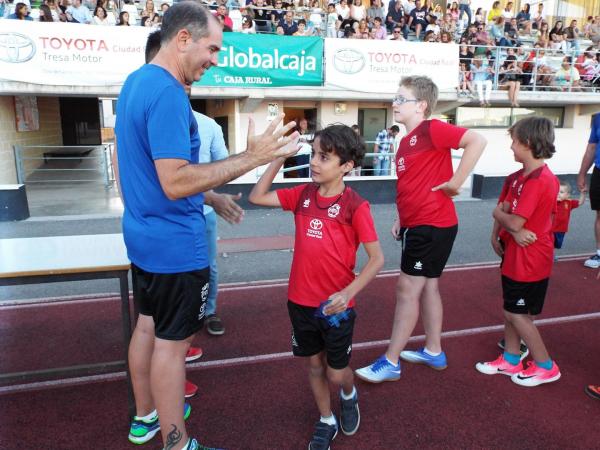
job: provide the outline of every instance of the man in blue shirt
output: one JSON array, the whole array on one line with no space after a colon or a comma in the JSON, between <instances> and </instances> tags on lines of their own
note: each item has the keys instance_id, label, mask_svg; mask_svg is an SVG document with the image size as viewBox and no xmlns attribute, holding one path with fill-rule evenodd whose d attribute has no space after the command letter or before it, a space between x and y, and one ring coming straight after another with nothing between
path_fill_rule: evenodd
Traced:
<instances>
[{"instance_id":1,"label":"man in blue shirt","mask_svg":"<svg viewBox=\"0 0 600 450\"><path fill-rule=\"evenodd\" d=\"M190 408L184 406L185 357L193 336L203 325L208 292L209 266L202 194L274 159L293 155L297 148L297 132L285 137L296 124L292 122L276 131L283 118L281 114L262 135L254 136L254 124L250 120L246 151L224 160L208 164L198 164L200 141L197 124L184 88L199 80L206 70L217 64L217 57L222 45L222 32L219 24L206 9L194 2L181 2L168 9L163 18L161 32L161 48L154 60L129 75L118 99L116 128L119 178L124 203L123 234L132 268L134 299L140 312L129 350L129 362L136 404L136 415L131 426L129 438L134 443L147 443L160 429L164 447L175 450L197 448L197 442L188 436L184 422Z\"/></svg>"},{"instance_id":2,"label":"man in blue shirt","mask_svg":"<svg viewBox=\"0 0 600 450\"><path fill-rule=\"evenodd\" d=\"M596 253L584 262L584 266L592 268L600 268L600 113L593 115L590 137L582 161L577 181L578 188L581 192L587 190L586 178L588 170L593 166L594 167L589 188L589 192L591 208L596 212L595 227Z\"/></svg>"}]
</instances>

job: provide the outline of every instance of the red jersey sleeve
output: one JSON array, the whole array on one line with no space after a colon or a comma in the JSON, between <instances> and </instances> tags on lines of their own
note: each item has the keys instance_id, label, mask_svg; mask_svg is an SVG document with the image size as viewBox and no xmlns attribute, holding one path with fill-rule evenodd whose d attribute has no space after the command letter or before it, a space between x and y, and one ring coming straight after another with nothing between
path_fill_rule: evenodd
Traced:
<instances>
[{"instance_id":1,"label":"red jersey sleeve","mask_svg":"<svg viewBox=\"0 0 600 450\"><path fill-rule=\"evenodd\" d=\"M508 176L505 180L500 194L498 199L498 203L500 203L504 202L508 194L510 186L510 184L512 181L512 176Z\"/></svg>"},{"instance_id":2,"label":"red jersey sleeve","mask_svg":"<svg viewBox=\"0 0 600 450\"><path fill-rule=\"evenodd\" d=\"M521 195L518 200L517 206L513 209L512 213L520 216L526 219L530 219L538 206L539 198L543 191L543 184L537 179L533 179L524 184ZM554 207L554 211L556 211L556 201Z\"/></svg>"},{"instance_id":3,"label":"red jersey sleeve","mask_svg":"<svg viewBox=\"0 0 600 450\"><path fill-rule=\"evenodd\" d=\"M579 207L580 205L579 200L575 200L577 199L573 200L569 200L571 208L571 209L575 209Z\"/></svg>"},{"instance_id":4,"label":"red jersey sleeve","mask_svg":"<svg viewBox=\"0 0 600 450\"><path fill-rule=\"evenodd\" d=\"M284 210L294 211L302 192L306 186L305 184L290 188L275 190L282 208Z\"/></svg>"},{"instance_id":5,"label":"red jersey sleeve","mask_svg":"<svg viewBox=\"0 0 600 450\"><path fill-rule=\"evenodd\" d=\"M358 236L361 243L378 241L378 238L370 209L369 203L365 201L354 212L352 219L352 226Z\"/></svg>"},{"instance_id":6,"label":"red jersey sleeve","mask_svg":"<svg viewBox=\"0 0 600 450\"><path fill-rule=\"evenodd\" d=\"M430 124L430 133L431 139L436 148L441 149L447 149L449 148L456 149L460 148L460 142L467 129L446 123L442 121L433 119Z\"/></svg>"}]
</instances>

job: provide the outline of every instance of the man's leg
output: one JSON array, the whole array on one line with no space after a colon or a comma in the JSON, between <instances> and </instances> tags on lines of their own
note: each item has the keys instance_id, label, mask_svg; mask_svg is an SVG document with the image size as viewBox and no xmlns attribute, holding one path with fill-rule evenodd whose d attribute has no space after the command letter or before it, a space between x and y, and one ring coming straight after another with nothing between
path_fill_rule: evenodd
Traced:
<instances>
[{"instance_id":1,"label":"man's leg","mask_svg":"<svg viewBox=\"0 0 600 450\"><path fill-rule=\"evenodd\" d=\"M409 275L402 272L399 277L396 288L396 306L392 333L386 355L389 361L396 363L398 361L400 353L403 350L415 327L419 316L419 308L420 298L426 283L427 278Z\"/></svg>"},{"instance_id":2,"label":"man's leg","mask_svg":"<svg viewBox=\"0 0 600 450\"><path fill-rule=\"evenodd\" d=\"M598 210L597 212L596 210L595 230L595 234L596 246L597 250L600 250L600 210Z\"/></svg>"},{"instance_id":3,"label":"man's leg","mask_svg":"<svg viewBox=\"0 0 600 450\"><path fill-rule=\"evenodd\" d=\"M421 300L421 308L422 320L425 332L426 338L425 346L427 350L436 353L442 352L441 343L441 339L443 316L443 306L441 296L439 290L439 278L426 278L425 286Z\"/></svg>"},{"instance_id":4,"label":"man's leg","mask_svg":"<svg viewBox=\"0 0 600 450\"><path fill-rule=\"evenodd\" d=\"M185 357L193 336L186 339L181 341L174 341L156 338L152 358L150 375L152 392L161 425L161 431L164 448L171 450L178 450L184 447L189 439L185 428L184 415Z\"/></svg>"},{"instance_id":5,"label":"man's leg","mask_svg":"<svg viewBox=\"0 0 600 450\"><path fill-rule=\"evenodd\" d=\"M207 299L206 314L207 317L216 313L218 286L217 246L217 220L216 213L213 211L205 216L206 222L206 231L208 251L208 256L210 272L209 285L209 291Z\"/></svg>"},{"instance_id":6,"label":"man's leg","mask_svg":"<svg viewBox=\"0 0 600 450\"><path fill-rule=\"evenodd\" d=\"M154 331L154 322L152 317L140 314L130 342L128 359L132 382L136 406L136 415L140 417L146 416L155 409L155 407L150 387L150 370L155 338Z\"/></svg>"}]
</instances>

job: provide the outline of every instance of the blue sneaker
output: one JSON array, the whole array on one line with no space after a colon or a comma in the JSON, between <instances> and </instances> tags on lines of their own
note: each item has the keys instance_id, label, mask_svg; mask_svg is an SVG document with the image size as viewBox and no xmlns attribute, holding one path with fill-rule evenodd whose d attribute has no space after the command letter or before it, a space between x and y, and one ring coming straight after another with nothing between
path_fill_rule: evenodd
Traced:
<instances>
[{"instance_id":1,"label":"blue sneaker","mask_svg":"<svg viewBox=\"0 0 600 450\"><path fill-rule=\"evenodd\" d=\"M441 351L441 354L436 356L432 356L426 353L423 348L416 351L402 351L400 354L400 358L405 361L413 363L424 364L436 370L443 370L447 368L447 359L445 353Z\"/></svg>"},{"instance_id":2,"label":"blue sneaker","mask_svg":"<svg viewBox=\"0 0 600 450\"><path fill-rule=\"evenodd\" d=\"M144 444L154 437L160 429L160 425L158 415L155 415L153 419L147 420L142 419L137 416L135 416L131 424L128 438L131 443L138 444ZM188 419L191 413L191 405L188 403L184 403L184 420Z\"/></svg>"},{"instance_id":3,"label":"blue sneaker","mask_svg":"<svg viewBox=\"0 0 600 450\"><path fill-rule=\"evenodd\" d=\"M371 365L356 370L355 373L357 377L365 381L373 383L380 383L386 381L395 381L401 378L401 371L400 362L395 366L389 362L384 354Z\"/></svg>"},{"instance_id":4,"label":"blue sneaker","mask_svg":"<svg viewBox=\"0 0 600 450\"><path fill-rule=\"evenodd\" d=\"M329 450L331 442L337 435L338 429L337 423L336 425L330 425L320 421L318 421L315 426L315 430L311 440L308 447L309 450Z\"/></svg>"}]
</instances>

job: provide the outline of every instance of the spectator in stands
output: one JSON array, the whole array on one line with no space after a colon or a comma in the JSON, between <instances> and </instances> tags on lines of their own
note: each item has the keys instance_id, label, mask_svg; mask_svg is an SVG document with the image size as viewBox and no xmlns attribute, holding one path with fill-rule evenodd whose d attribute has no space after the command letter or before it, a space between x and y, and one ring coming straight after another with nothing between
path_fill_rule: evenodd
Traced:
<instances>
[{"instance_id":1,"label":"spectator in stands","mask_svg":"<svg viewBox=\"0 0 600 450\"><path fill-rule=\"evenodd\" d=\"M73 0L72 4L73 5L66 9L73 19L79 23L86 24L91 24L93 18L90 11L86 6L82 4L81 0Z\"/></svg>"},{"instance_id":2,"label":"spectator in stands","mask_svg":"<svg viewBox=\"0 0 600 450\"><path fill-rule=\"evenodd\" d=\"M103 7L98 5L94 11L92 24L93 23L94 25L107 26L111 25L108 20L106 11Z\"/></svg>"},{"instance_id":3,"label":"spectator in stands","mask_svg":"<svg viewBox=\"0 0 600 450\"><path fill-rule=\"evenodd\" d=\"M485 28L484 24L479 24L477 28L477 32L475 36L475 42L471 42L477 45L485 46L490 45L494 43L494 41L489 35Z\"/></svg>"},{"instance_id":4,"label":"spectator in stands","mask_svg":"<svg viewBox=\"0 0 600 450\"><path fill-rule=\"evenodd\" d=\"M39 11L39 19L38 17L39 22L54 22L54 20L51 12L49 7L44 4L40 6Z\"/></svg>"},{"instance_id":5,"label":"spectator in stands","mask_svg":"<svg viewBox=\"0 0 600 450\"><path fill-rule=\"evenodd\" d=\"M318 36L322 36L323 20L323 15L322 17L323 10L320 5L320 0L314 0L310 12L309 23L312 23L314 34Z\"/></svg>"},{"instance_id":6,"label":"spectator in stands","mask_svg":"<svg viewBox=\"0 0 600 450\"><path fill-rule=\"evenodd\" d=\"M483 24L485 25L486 21L485 20L485 16L482 8L477 8L474 19L476 25Z\"/></svg>"},{"instance_id":7,"label":"spectator in stands","mask_svg":"<svg viewBox=\"0 0 600 450\"><path fill-rule=\"evenodd\" d=\"M350 9L348 5L348 1L346 0L340 0L336 5L336 11L338 15L338 19L342 22L342 29L345 25L346 24L344 22L349 23L345 21L348 21L350 18Z\"/></svg>"},{"instance_id":8,"label":"spectator in stands","mask_svg":"<svg viewBox=\"0 0 600 450\"><path fill-rule=\"evenodd\" d=\"M495 18L494 22L490 28L490 34L493 41L497 46L507 47L511 46L510 41L506 38L505 31L505 20L503 16L499 16Z\"/></svg>"},{"instance_id":9,"label":"spectator in stands","mask_svg":"<svg viewBox=\"0 0 600 450\"><path fill-rule=\"evenodd\" d=\"M476 42L476 37L478 29L478 26L476 22L474 22L465 30L460 39L460 43L471 44L475 44Z\"/></svg>"},{"instance_id":10,"label":"spectator in stands","mask_svg":"<svg viewBox=\"0 0 600 450\"><path fill-rule=\"evenodd\" d=\"M450 33L451 36L454 36L456 32L456 23L457 22L452 19L452 15L448 13L446 13L443 17L442 23L441 23L440 27L442 32L445 32Z\"/></svg>"},{"instance_id":11,"label":"spectator in stands","mask_svg":"<svg viewBox=\"0 0 600 450\"><path fill-rule=\"evenodd\" d=\"M539 27L535 34L536 42L540 44L541 47L546 48L550 46L549 26L547 22L542 22Z\"/></svg>"},{"instance_id":12,"label":"spectator in stands","mask_svg":"<svg viewBox=\"0 0 600 450\"><path fill-rule=\"evenodd\" d=\"M550 30L549 35L550 41L550 47L553 49L558 49L566 53L567 49L567 45L565 37L565 31L563 28L563 24L560 20L555 23L554 27Z\"/></svg>"},{"instance_id":13,"label":"spectator in stands","mask_svg":"<svg viewBox=\"0 0 600 450\"><path fill-rule=\"evenodd\" d=\"M471 96L473 93L473 76L466 62L462 61L460 62L459 79L458 96Z\"/></svg>"},{"instance_id":14,"label":"spectator in stands","mask_svg":"<svg viewBox=\"0 0 600 450\"><path fill-rule=\"evenodd\" d=\"M592 84L595 82L600 85L600 53L593 52L593 47L589 47L583 56L583 59L581 63L581 72L580 74L582 79Z\"/></svg>"},{"instance_id":15,"label":"spectator in stands","mask_svg":"<svg viewBox=\"0 0 600 450\"><path fill-rule=\"evenodd\" d=\"M374 25L372 30L374 38L374 39L379 40L385 40L387 37L387 33L386 29L382 25L382 20L379 16L374 19Z\"/></svg>"},{"instance_id":16,"label":"spectator in stands","mask_svg":"<svg viewBox=\"0 0 600 450\"><path fill-rule=\"evenodd\" d=\"M373 176L379 176L390 175L390 154L393 158L394 150L393 145L395 136L399 133L399 128L396 124L387 129L384 129L379 132L376 137L373 149L373 153L378 155L374 157L373 166Z\"/></svg>"},{"instance_id":17,"label":"spectator in stands","mask_svg":"<svg viewBox=\"0 0 600 450\"><path fill-rule=\"evenodd\" d=\"M415 31L416 40L420 40L420 36L422 31L427 27L428 23L426 19L428 12L426 7L421 5L421 0L415 0L415 8L411 11L409 19L408 26Z\"/></svg>"},{"instance_id":18,"label":"spectator in stands","mask_svg":"<svg viewBox=\"0 0 600 450\"><path fill-rule=\"evenodd\" d=\"M510 43L513 47L521 45L520 37L518 27L518 23L516 18L512 18L505 26L505 36Z\"/></svg>"},{"instance_id":19,"label":"spectator in stands","mask_svg":"<svg viewBox=\"0 0 600 450\"><path fill-rule=\"evenodd\" d=\"M434 32L435 31L430 30L428 31L426 31L423 40L423 42L437 42L438 40L438 38Z\"/></svg>"},{"instance_id":20,"label":"spectator in stands","mask_svg":"<svg viewBox=\"0 0 600 450\"><path fill-rule=\"evenodd\" d=\"M52 17L54 22L64 22L66 21L66 17L63 10L62 11L55 0L46 0L46 4L50 10Z\"/></svg>"},{"instance_id":21,"label":"spectator in stands","mask_svg":"<svg viewBox=\"0 0 600 450\"><path fill-rule=\"evenodd\" d=\"M126 11L121 11L119 15L119 19L117 25L118 26L130 26L129 21L129 13Z\"/></svg>"},{"instance_id":22,"label":"spectator in stands","mask_svg":"<svg viewBox=\"0 0 600 450\"><path fill-rule=\"evenodd\" d=\"M337 37L338 29L338 17L337 13L335 9L335 4L331 3L328 6L328 10L326 32L327 37L332 38Z\"/></svg>"},{"instance_id":23,"label":"spectator in stands","mask_svg":"<svg viewBox=\"0 0 600 450\"><path fill-rule=\"evenodd\" d=\"M355 28L356 34L361 36L365 33L369 33L369 27L368 23L366 19L363 19L357 23Z\"/></svg>"},{"instance_id":24,"label":"spectator in stands","mask_svg":"<svg viewBox=\"0 0 600 450\"><path fill-rule=\"evenodd\" d=\"M29 16L28 6L24 3L17 3L15 7L15 12L7 17L7 19L23 20L32 21L34 20Z\"/></svg>"},{"instance_id":25,"label":"spectator in stands","mask_svg":"<svg viewBox=\"0 0 600 450\"><path fill-rule=\"evenodd\" d=\"M436 19L440 19L443 17L444 13L444 12L440 3L433 5L433 9L429 8L429 15L431 16L435 16Z\"/></svg>"},{"instance_id":26,"label":"spectator in stands","mask_svg":"<svg viewBox=\"0 0 600 450\"><path fill-rule=\"evenodd\" d=\"M372 24L375 17L386 17L385 9L382 5L382 0L371 0L371 4L367 10L367 18L370 24ZM392 10L392 1L395 5L395 0L391 0L388 10ZM391 30L391 29L387 24L387 17L386 19L386 27Z\"/></svg>"},{"instance_id":27,"label":"spectator in stands","mask_svg":"<svg viewBox=\"0 0 600 450\"><path fill-rule=\"evenodd\" d=\"M270 19L270 11L271 7L265 4L265 0L254 0L254 3L250 4L248 8L249 14L251 14L254 19L254 23L256 32L261 33L270 33L272 30Z\"/></svg>"},{"instance_id":28,"label":"spectator in stands","mask_svg":"<svg viewBox=\"0 0 600 450\"><path fill-rule=\"evenodd\" d=\"M298 29L298 25L296 21L294 21L294 15L293 11L289 10L285 12L284 19L278 24L282 26L284 34L290 36L294 34Z\"/></svg>"},{"instance_id":29,"label":"spectator in stands","mask_svg":"<svg viewBox=\"0 0 600 450\"><path fill-rule=\"evenodd\" d=\"M600 16L596 15L598 16L595 16L594 20L590 28L589 38L596 47L600 47Z\"/></svg>"},{"instance_id":30,"label":"spectator in stands","mask_svg":"<svg viewBox=\"0 0 600 450\"><path fill-rule=\"evenodd\" d=\"M507 56L499 71L501 83L508 87L508 97L512 107L519 107L518 96L520 89L522 71L518 64L514 49L510 48L507 51Z\"/></svg>"},{"instance_id":31,"label":"spectator in stands","mask_svg":"<svg viewBox=\"0 0 600 450\"><path fill-rule=\"evenodd\" d=\"M403 41L405 40L402 34L402 29L398 26L394 28L392 32L392 36L390 40Z\"/></svg>"},{"instance_id":32,"label":"spectator in stands","mask_svg":"<svg viewBox=\"0 0 600 450\"><path fill-rule=\"evenodd\" d=\"M229 27L230 30L234 29L233 28L233 22L231 18L229 16L229 11L226 6L225 4L220 4L217 8L215 15L216 17L221 19L222 20L225 27Z\"/></svg>"},{"instance_id":33,"label":"spectator in stands","mask_svg":"<svg viewBox=\"0 0 600 450\"><path fill-rule=\"evenodd\" d=\"M500 6L500 1L495 0L493 4L491 9L488 14L487 19L487 23L493 23L497 17L501 16L503 15L503 11Z\"/></svg>"},{"instance_id":34,"label":"spectator in stands","mask_svg":"<svg viewBox=\"0 0 600 450\"><path fill-rule=\"evenodd\" d=\"M350 7L350 17L353 21L358 22L363 19L367 18L367 12L365 7L362 3L362 0L354 0ZM378 17L383 17L382 15Z\"/></svg>"},{"instance_id":35,"label":"spectator in stands","mask_svg":"<svg viewBox=\"0 0 600 450\"><path fill-rule=\"evenodd\" d=\"M403 30L404 34L404 38L407 39L409 30L406 24L406 16L405 11L402 5L401 0L392 0L390 2L388 12L386 18L386 27L390 32L395 26L400 26ZM383 15L381 16L375 16L378 17L384 17Z\"/></svg>"},{"instance_id":36,"label":"spectator in stands","mask_svg":"<svg viewBox=\"0 0 600 450\"><path fill-rule=\"evenodd\" d=\"M297 23L298 27L297 31L292 35L297 36L312 36L313 32L312 31L307 29L306 19L299 19Z\"/></svg>"},{"instance_id":37,"label":"spectator in stands","mask_svg":"<svg viewBox=\"0 0 600 450\"><path fill-rule=\"evenodd\" d=\"M97 6L100 6L104 8L106 15L107 20L109 25L115 25L116 23L116 18L114 12L115 10L116 12L116 6L115 6L113 1L111 0L98 0L97 2Z\"/></svg>"},{"instance_id":38,"label":"spectator in stands","mask_svg":"<svg viewBox=\"0 0 600 450\"><path fill-rule=\"evenodd\" d=\"M454 43L452 36L450 33L443 31L442 31L439 36L439 41L442 43Z\"/></svg>"},{"instance_id":39,"label":"spectator in stands","mask_svg":"<svg viewBox=\"0 0 600 450\"><path fill-rule=\"evenodd\" d=\"M504 9L502 15L505 19L508 22L511 18L515 17L513 10L513 2L507 2Z\"/></svg>"},{"instance_id":40,"label":"spectator in stands","mask_svg":"<svg viewBox=\"0 0 600 450\"><path fill-rule=\"evenodd\" d=\"M554 78L554 85L560 88L565 91L580 87L580 76L578 71L573 67L572 60L572 56L565 56L562 61L561 66L556 72Z\"/></svg>"},{"instance_id":41,"label":"spectator in stands","mask_svg":"<svg viewBox=\"0 0 600 450\"><path fill-rule=\"evenodd\" d=\"M280 0L275 0L273 9L271 11L271 18L272 26L275 27L284 19L285 10L283 10L282 5L282 1Z\"/></svg>"},{"instance_id":42,"label":"spectator in stands","mask_svg":"<svg viewBox=\"0 0 600 450\"><path fill-rule=\"evenodd\" d=\"M537 6L537 9L533 17L533 28L538 29L539 29L542 22L545 22L545 18L544 5L541 1Z\"/></svg>"},{"instance_id":43,"label":"spectator in stands","mask_svg":"<svg viewBox=\"0 0 600 450\"><path fill-rule=\"evenodd\" d=\"M590 36L591 28L594 22L594 20L593 16L588 16L587 19L586 23L583 28L582 32L585 39L590 39Z\"/></svg>"},{"instance_id":44,"label":"spectator in stands","mask_svg":"<svg viewBox=\"0 0 600 450\"><path fill-rule=\"evenodd\" d=\"M447 10L446 14L450 14L450 15L452 19L455 23L459 20L460 16L460 11L459 6L457 2L452 2L452 3L449 10ZM441 19L442 16L437 17Z\"/></svg>"},{"instance_id":45,"label":"spectator in stands","mask_svg":"<svg viewBox=\"0 0 600 450\"><path fill-rule=\"evenodd\" d=\"M474 54L471 49L468 45L464 43L460 45L459 50L459 59L460 63L465 63L467 66L467 68L470 68L474 55Z\"/></svg>"},{"instance_id":46,"label":"spectator in stands","mask_svg":"<svg viewBox=\"0 0 600 450\"><path fill-rule=\"evenodd\" d=\"M473 81L477 90L481 107L490 106L492 83L491 77L493 73L486 60L480 55L474 57L472 66L471 67L471 72L473 75Z\"/></svg>"},{"instance_id":47,"label":"spectator in stands","mask_svg":"<svg viewBox=\"0 0 600 450\"><path fill-rule=\"evenodd\" d=\"M140 15L142 19L147 18L154 24L158 24L160 19L158 14L155 9L155 6L153 0L146 0L146 3Z\"/></svg>"},{"instance_id":48,"label":"spectator in stands","mask_svg":"<svg viewBox=\"0 0 600 450\"><path fill-rule=\"evenodd\" d=\"M564 36L567 43L568 49L573 51L577 54L581 53L580 52L579 37L579 30L577 26L577 20L571 20L569 27L566 28Z\"/></svg>"},{"instance_id":49,"label":"spectator in stands","mask_svg":"<svg viewBox=\"0 0 600 450\"><path fill-rule=\"evenodd\" d=\"M278 35L285 35L285 33L283 27L281 25L277 25L276 28L275 34Z\"/></svg>"},{"instance_id":50,"label":"spectator in stands","mask_svg":"<svg viewBox=\"0 0 600 450\"><path fill-rule=\"evenodd\" d=\"M532 30L532 24L530 10L530 3L525 3L522 7L520 12L517 14L516 18L519 30L521 30L525 33L530 34Z\"/></svg>"},{"instance_id":51,"label":"spectator in stands","mask_svg":"<svg viewBox=\"0 0 600 450\"><path fill-rule=\"evenodd\" d=\"M123 3L121 9L120 13L124 11L128 13L128 20L127 25L137 25L140 20L138 10L136 5L135 5L133 0L124 0L124 5ZM119 15L119 19L121 19L121 15Z\"/></svg>"},{"instance_id":52,"label":"spectator in stands","mask_svg":"<svg viewBox=\"0 0 600 450\"><path fill-rule=\"evenodd\" d=\"M242 18L242 23L241 21L242 27L240 31L240 32L246 34L255 34L256 32L254 25L254 23L251 16L245 14Z\"/></svg>"},{"instance_id":53,"label":"spectator in stands","mask_svg":"<svg viewBox=\"0 0 600 450\"><path fill-rule=\"evenodd\" d=\"M430 31L435 35L436 39L438 39L440 35L441 30L439 24L438 26L438 21L435 16L431 15L427 17L429 23L428 24L425 30L426 33Z\"/></svg>"},{"instance_id":54,"label":"spectator in stands","mask_svg":"<svg viewBox=\"0 0 600 450\"><path fill-rule=\"evenodd\" d=\"M463 20L462 19L465 13L467 16L467 27L471 25L472 21L472 12L470 7L471 1L472 0L459 0L459 11L460 9L459 19Z\"/></svg>"},{"instance_id":55,"label":"spectator in stands","mask_svg":"<svg viewBox=\"0 0 600 450\"><path fill-rule=\"evenodd\" d=\"M550 86L553 78L553 71L549 65L544 49L542 48L536 42L534 49L531 53L529 60L532 62L531 66L525 66L527 71L529 71L533 74L535 74L536 84L540 86Z\"/></svg>"}]
</instances>

